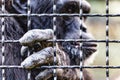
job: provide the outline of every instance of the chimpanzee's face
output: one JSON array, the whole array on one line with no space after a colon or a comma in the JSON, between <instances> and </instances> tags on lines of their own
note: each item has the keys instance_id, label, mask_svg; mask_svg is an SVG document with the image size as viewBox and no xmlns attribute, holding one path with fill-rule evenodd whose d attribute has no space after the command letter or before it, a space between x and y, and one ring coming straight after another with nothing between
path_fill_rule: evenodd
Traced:
<instances>
[{"instance_id":1,"label":"chimpanzee's face","mask_svg":"<svg viewBox=\"0 0 120 80\"><path fill-rule=\"evenodd\" d=\"M82 39L80 38L85 39L93 39L93 37L92 37L87 33L86 28L84 23L84 19L83 22L81 21L79 16L63 16L61 17L57 17L56 25L57 27L56 31L57 39ZM76 59L80 59L80 58L81 49L79 47L81 46L83 51L83 58L84 60L88 57L94 52L96 51L96 48L93 48L97 46L96 45L95 43L84 42L82 45L82 47L80 42L61 42L60 45L62 46L63 50L69 54L71 59L75 59L71 61L75 61L76 64L79 64L79 62L76 62ZM78 0L59 0L57 4L57 13L64 13L71 14L76 13L80 14L79 13L80 8ZM85 7L87 6L82 4L83 6L83 8L85 8L89 10L89 9ZM81 9L84 10L86 9ZM85 18L84 16L83 19ZM78 56L79 58L77 58Z\"/></svg>"},{"instance_id":2,"label":"chimpanzee's face","mask_svg":"<svg viewBox=\"0 0 120 80\"><path fill-rule=\"evenodd\" d=\"M57 19L56 23L57 29L56 28L57 32L56 30L57 34L57 38L62 39L79 39L80 37L79 33L80 35L80 19L77 15L76 17L70 16L63 16L61 17L57 17ZM56 9L57 13L61 14L62 13L63 14L64 13L68 14L79 13L79 2L78 2L74 0L58 0L57 4L56 2L57 8Z\"/></svg>"},{"instance_id":3,"label":"chimpanzee's face","mask_svg":"<svg viewBox=\"0 0 120 80\"><path fill-rule=\"evenodd\" d=\"M82 21L81 21L79 16L69 16L69 14L79 14L80 12L80 1L78 0L57 0L56 5L57 5L56 12L60 14L68 14L68 16L57 17L56 26L57 24L57 32L56 30L57 34L57 38L62 39L79 39L80 37L80 31L86 32L86 26L84 25L84 21L86 18L87 17L82 17ZM83 0L82 3L82 7L83 13L89 13L90 9L90 7L85 0ZM62 32L64 33L61 33Z\"/></svg>"},{"instance_id":4,"label":"chimpanzee's face","mask_svg":"<svg viewBox=\"0 0 120 80\"><path fill-rule=\"evenodd\" d=\"M79 13L79 2L74 0L60 0L55 4L57 5L57 9L56 9L58 13Z\"/></svg>"},{"instance_id":5,"label":"chimpanzee's face","mask_svg":"<svg viewBox=\"0 0 120 80\"><path fill-rule=\"evenodd\" d=\"M69 16L63 16L61 17L57 17L56 26L57 26L56 31L57 39L80 39L80 19L77 15L77 17ZM62 13L70 14L75 13L79 13L79 6L77 2L73 1L69 1L61 0L62 1L58 3L57 6L57 13L61 14ZM63 47L64 51L71 51L67 49L72 47L70 46L75 46L76 43L70 42L63 42L58 45L61 45Z\"/></svg>"}]
</instances>

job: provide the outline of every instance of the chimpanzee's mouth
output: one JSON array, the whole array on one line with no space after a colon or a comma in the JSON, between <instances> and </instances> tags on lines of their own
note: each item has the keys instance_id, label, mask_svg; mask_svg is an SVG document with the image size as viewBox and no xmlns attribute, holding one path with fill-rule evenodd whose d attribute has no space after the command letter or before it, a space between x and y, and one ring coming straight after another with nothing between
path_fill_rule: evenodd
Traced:
<instances>
[{"instance_id":1,"label":"chimpanzee's mouth","mask_svg":"<svg viewBox=\"0 0 120 80\"><path fill-rule=\"evenodd\" d=\"M84 60L89 57L89 56L95 52L96 52L97 48L97 44L93 42L82 42L84 43L76 42L64 42L62 43L63 49L64 51L69 54L71 59L80 58L80 54L82 51L82 56L83 60Z\"/></svg>"},{"instance_id":2,"label":"chimpanzee's mouth","mask_svg":"<svg viewBox=\"0 0 120 80\"><path fill-rule=\"evenodd\" d=\"M72 44L73 47L78 48L80 49L81 47L81 50L86 48L87 49L94 49L95 50L94 53L96 50L97 45L93 43L87 43L89 42L85 43L87 42L82 43L78 42L74 42L74 44Z\"/></svg>"},{"instance_id":3,"label":"chimpanzee's mouth","mask_svg":"<svg viewBox=\"0 0 120 80\"><path fill-rule=\"evenodd\" d=\"M77 42L72 42L71 45L72 46L76 48L79 48L81 45L81 43Z\"/></svg>"}]
</instances>

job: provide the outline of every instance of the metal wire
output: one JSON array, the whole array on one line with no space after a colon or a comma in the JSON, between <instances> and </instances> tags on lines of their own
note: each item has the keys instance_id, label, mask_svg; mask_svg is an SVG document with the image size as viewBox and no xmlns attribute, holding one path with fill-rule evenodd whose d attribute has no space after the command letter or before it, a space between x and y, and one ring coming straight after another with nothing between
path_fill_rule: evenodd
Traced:
<instances>
[{"instance_id":1,"label":"metal wire","mask_svg":"<svg viewBox=\"0 0 120 80\"><path fill-rule=\"evenodd\" d=\"M106 80L109 80L109 41L108 43L109 39L109 16L106 16L106 67L107 65L106 70ZM106 15L110 14L109 13L109 0L106 0Z\"/></svg>"},{"instance_id":2,"label":"metal wire","mask_svg":"<svg viewBox=\"0 0 120 80\"><path fill-rule=\"evenodd\" d=\"M30 3L32 1L28 0L27 1L27 26L28 30L31 30L31 17L30 16L31 12L31 8ZM31 72L30 69L27 76L27 80L31 80ZM26 56L30 56L30 51L28 51L28 55Z\"/></svg>"},{"instance_id":3,"label":"metal wire","mask_svg":"<svg viewBox=\"0 0 120 80\"><path fill-rule=\"evenodd\" d=\"M55 36L53 40L48 40L48 42L54 42L54 44L58 42L74 42L72 41L79 42L99 42L106 43L106 65L104 66L83 66L83 62L82 58L80 60L80 65L68 66L59 66L55 65L56 61L56 50L54 53L54 65L52 66L42 66L35 69L42 69L40 68L47 69L53 69L54 71L54 80L57 80L56 70L54 69L58 68L62 68L63 69L68 68L70 69L75 68L79 68L80 70L80 80L83 80L83 69L85 68L94 69L98 68L102 69L106 69L106 80L109 80L109 69L120 69L120 66L110 66L109 63L109 43L120 43L120 40L109 40L109 17L120 17L120 14L109 14L109 0L106 0L106 14L83 14L82 11L82 5L81 7L82 0L80 0L80 13L78 14L59 14L55 13L56 11L56 7L55 3L56 4L55 0L53 0L54 4L53 5L53 13L51 14L35 14L31 13L30 2L30 0L28 0L27 6L28 8L28 12L25 14L10 14L4 13L5 9L5 2L6 1L2 0L2 10L3 14L0 14L0 17L2 17L2 28L1 26L2 32L1 30L2 36L2 40L0 40L0 43L2 43L2 65L0 65L0 69L2 69L2 80L5 80L5 69L11 68L15 68L24 69L23 67L14 65L10 66L11 65L4 65L5 57L4 55L5 47L4 45L8 43L19 43L19 40L5 40L4 32L5 30L5 21L4 17L10 17L19 16L17 17L27 16L28 20L27 27L28 25L28 30L30 30L31 18L29 18L33 16L40 17L44 16L49 17L53 17L53 29L55 32L56 28L56 17L69 16L79 16L80 18L81 24L82 22L82 18L83 16L92 17L106 17L106 40L92 40L76 39L56 39ZM31 74L29 73L28 72L28 76L27 80L31 80L30 79ZM80 57L81 57L83 56L81 52ZM81 25L82 27L82 24ZM80 33L81 35L81 32Z\"/></svg>"},{"instance_id":4,"label":"metal wire","mask_svg":"<svg viewBox=\"0 0 120 80\"><path fill-rule=\"evenodd\" d=\"M54 63L53 63L55 67L56 65L56 60L57 62L56 53L57 52L55 47L56 47L56 44L57 43L53 42L54 54ZM55 33L56 29L56 17L54 15L53 20L53 30ZM56 14L56 0L53 0L53 14ZM53 72L54 80L57 80L57 74L56 69L53 69ZM54 35L53 39L56 40L56 37ZM55 46L54 46L54 45L55 45Z\"/></svg>"},{"instance_id":5,"label":"metal wire","mask_svg":"<svg viewBox=\"0 0 120 80\"><path fill-rule=\"evenodd\" d=\"M64 69L68 68L68 69L81 68L81 66L77 65L73 65L75 66L46 66L36 67L36 69L58 69L56 68L60 69ZM91 69L107 69L105 68L114 69L119 69L120 67L120 66L104 66L100 65L102 66L82 66L82 68ZM11 68L16 69L14 68L19 69L26 69L24 67L15 65L2 65L1 64L0 69L13 69Z\"/></svg>"},{"instance_id":6,"label":"metal wire","mask_svg":"<svg viewBox=\"0 0 120 80\"><path fill-rule=\"evenodd\" d=\"M5 29L5 18L3 16L1 20L2 24L1 30L2 34L2 41L1 39L2 43L2 65L4 65L5 59L5 43L4 45L5 38L4 34L6 33L4 33ZM2 0L2 11L3 15L5 11L5 2L6 1ZM5 69L2 69L2 80L5 80Z\"/></svg>"},{"instance_id":7,"label":"metal wire","mask_svg":"<svg viewBox=\"0 0 120 80\"><path fill-rule=\"evenodd\" d=\"M107 17L105 16L114 17L120 17L120 14L83 14L85 13L81 14L68 14L66 13L62 14L64 13L58 14L59 13L53 14L49 14L45 13L43 14L39 14L31 13L29 16L33 17L32 16L40 17L44 16L45 17L56 17L69 16L74 16L72 17L77 16L81 16L85 17L83 16L92 17ZM15 16L19 17L23 17L29 15L27 14L0 14L0 17L15 17Z\"/></svg>"},{"instance_id":8,"label":"metal wire","mask_svg":"<svg viewBox=\"0 0 120 80\"><path fill-rule=\"evenodd\" d=\"M83 67L82 69L83 63L83 57L82 46L81 48L82 44L83 43L78 44L81 46L79 46L80 50L79 48L80 52L80 80L83 80ZM83 14L82 7L82 0L79 0L80 8L80 12L79 10L80 17L79 15L80 19L80 37L82 40L82 30L81 32L82 26L82 16L81 15Z\"/></svg>"},{"instance_id":9,"label":"metal wire","mask_svg":"<svg viewBox=\"0 0 120 80\"><path fill-rule=\"evenodd\" d=\"M61 39L53 40L55 39L51 40L53 39L49 40L46 41L50 42L56 42L54 43L61 42L93 42L104 43L107 41L105 40L91 40L77 39ZM19 43L19 40L4 40L4 43ZM112 43L120 43L120 40L108 40L107 42ZM0 40L0 43L2 43L2 40Z\"/></svg>"}]
</instances>

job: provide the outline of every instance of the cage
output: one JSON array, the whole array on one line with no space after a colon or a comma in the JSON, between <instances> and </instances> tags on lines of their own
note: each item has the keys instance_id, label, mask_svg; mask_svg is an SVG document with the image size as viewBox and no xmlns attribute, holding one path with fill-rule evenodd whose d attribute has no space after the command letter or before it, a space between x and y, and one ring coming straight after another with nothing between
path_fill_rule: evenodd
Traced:
<instances>
[{"instance_id":1,"label":"cage","mask_svg":"<svg viewBox=\"0 0 120 80\"><path fill-rule=\"evenodd\" d=\"M66 42L71 42L75 41L80 42L95 42L99 44L98 51L98 53L93 64L88 66L87 65L83 66L83 61L84 60L80 59L80 65L59 66L55 65L56 59L56 53L54 53L54 62L53 66L42 66L38 68L43 69L53 69L54 71L53 80L57 80L56 68L60 68L61 69L66 68L71 69L75 68L79 68L80 72L80 80L84 80L83 77L83 69L87 69L88 70L92 73L95 80L116 80L120 73L119 68L120 68L119 60L119 42L120 44L119 35L119 15L120 17L119 10L119 5L120 1L118 0L87 0L91 5L91 13L89 14L84 14L82 11L82 6L79 7L80 11L78 14L62 14L56 13L57 8L56 7L56 0L52 0L53 2L53 12L52 14L44 13L38 13L40 14L35 13L31 13L31 0L25 0L26 4L23 5L23 8L25 8L26 12L22 14L14 13L12 13L12 11L8 13L5 11L7 7L5 5L7 1L10 3L15 4L14 1L16 0L2 0L0 1L1 7L1 11L2 13L0 14L1 20L1 41L0 39L1 45L1 55L0 53L1 58L1 62L0 69L1 69L0 74L0 80L6 80L5 70L8 69L14 69L12 68L19 69L24 69L22 66L13 64L9 65L10 64L5 65L5 62L6 44L12 44L16 43L19 44L19 40L17 38L8 40L6 40L5 35L5 27L6 29L5 21L5 17L13 17L17 18L22 17L23 19L26 18L27 25L26 23L25 25L27 26L27 30L31 30L31 25L32 21L31 17L49 17L53 19L53 23L52 21L53 27L53 31L55 31L56 27L56 17L66 16L70 16L74 17L75 16L79 16L80 18L80 22L84 21L83 20L82 17L85 16L87 16L88 17L86 23L87 27L88 25L88 31L94 35L95 39L91 40L75 39L56 39L56 37L55 36L53 40L48 40L48 42L53 42L54 45L56 45L56 43L65 41ZM31 80L31 72L33 71L27 71L27 80ZM81 5L83 0L79 0L79 4ZM21 7L17 7L16 9L21 9ZM31 52L28 52L28 57L30 53ZM21 0L18 0L18 4L20 1ZM39 4L40 3L36 4L39 5ZM17 5L20 6L20 4ZM20 24L23 25L25 24Z\"/></svg>"}]
</instances>

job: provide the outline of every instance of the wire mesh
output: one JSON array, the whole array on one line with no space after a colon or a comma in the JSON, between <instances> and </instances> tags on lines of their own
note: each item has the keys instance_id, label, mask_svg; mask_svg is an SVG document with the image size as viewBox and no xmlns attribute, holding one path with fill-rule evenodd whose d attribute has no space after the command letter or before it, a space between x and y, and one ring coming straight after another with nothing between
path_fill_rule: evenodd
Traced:
<instances>
[{"instance_id":1,"label":"wire mesh","mask_svg":"<svg viewBox=\"0 0 120 80\"><path fill-rule=\"evenodd\" d=\"M2 31L1 29L2 37L2 41L1 39L2 43L2 65L4 65L5 59L5 55L4 57L5 53L4 54L5 51L5 47L4 43L5 39L4 33L5 29L5 21L4 23L5 19L6 18L2 17ZM6 1L2 0L2 11L3 15L5 11L5 2ZM5 69L2 69L2 80L5 80Z\"/></svg>"},{"instance_id":2,"label":"wire mesh","mask_svg":"<svg viewBox=\"0 0 120 80\"><path fill-rule=\"evenodd\" d=\"M80 80L83 80L83 67L82 69L83 63L83 53L81 45L82 46L82 43L78 44L80 45L79 47L81 51L80 54ZM80 19L80 30L82 29L82 20L83 22L81 14L82 15L83 14L82 7L82 1L84 0L80 0L79 2L80 6L80 12L79 10L80 17L79 15ZM82 38L82 31L80 31L80 36L81 40Z\"/></svg>"},{"instance_id":3,"label":"wire mesh","mask_svg":"<svg viewBox=\"0 0 120 80\"><path fill-rule=\"evenodd\" d=\"M106 43L106 66L83 66L83 61L84 60L80 59L80 65L76 66L78 65L72 66L58 66L55 64L56 62L56 52L54 53L54 65L52 66L42 66L37 68L50 69L54 69L54 75L54 80L57 80L56 70L55 69L58 68L64 68L62 69L68 68L70 69L75 68L79 68L81 73L80 74L80 80L83 80L83 73L82 69L85 68L95 69L98 68L102 69L106 69L106 80L109 80L109 69L116 69L120 68L120 66L110 66L109 63L109 43L120 43L120 40L109 40L109 17L120 17L120 14L109 14L109 0L106 0L106 14L83 14L82 11L82 6L81 6L80 7L80 13L78 14L59 14L54 12L56 12L56 4L55 0L53 0L54 4L53 2L53 11L54 13L52 14L37 14L31 13L30 4L30 0L28 0L27 4L28 6L28 10L27 14L8 14L4 13L5 7L4 0L2 0L2 10L3 14L0 14L0 17L2 17L2 28L1 26L2 32L1 31L2 35L2 40L0 40L0 43L2 43L2 65L0 65L0 67L2 70L2 80L5 80L5 74L4 76L5 72L4 69L9 68L22 68L24 67L14 65L10 66L8 65L4 65L4 57L5 59L4 54L5 48L4 44L7 43L19 43L19 41L17 40L5 40L4 35L5 26L4 23L4 17L13 17L17 16L19 17L23 16L27 16L28 24L27 22L28 30L30 30L31 18L29 17L35 16L40 17L45 16L49 17L53 17L53 29L55 32L56 28L56 17L67 16L80 16L81 22L82 23L82 18L83 16L92 17L106 17L106 40L91 40L75 39L56 39L55 36L53 40L48 40L48 42L53 42L55 44L58 42L74 42L72 41L79 42L91 42ZM30 80L30 71L28 74L28 80ZM82 0L80 0L80 6L81 4L82 2ZM81 58L82 58L82 53L80 54ZM82 24L80 25L82 26ZM80 33L81 35L81 32Z\"/></svg>"},{"instance_id":4,"label":"wire mesh","mask_svg":"<svg viewBox=\"0 0 120 80\"><path fill-rule=\"evenodd\" d=\"M31 11L30 0L27 0L27 26L28 30L31 30L31 25L30 27L31 23L31 16L30 18ZM27 76L27 80L31 80L31 71L29 71ZM26 56L30 56L30 51L28 51L28 55Z\"/></svg>"},{"instance_id":5,"label":"wire mesh","mask_svg":"<svg viewBox=\"0 0 120 80\"><path fill-rule=\"evenodd\" d=\"M106 66L108 66L109 66L109 41L108 43L109 37L109 18L110 17L106 16ZM109 0L106 0L106 14L109 14ZM106 70L106 80L109 80L109 68L107 67Z\"/></svg>"},{"instance_id":6,"label":"wire mesh","mask_svg":"<svg viewBox=\"0 0 120 80\"><path fill-rule=\"evenodd\" d=\"M54 54L54 66L56 66L56 59L57 61L56 56L56 51L54 45L56 46L56 43L53 42ZM55 33L56 29L56 17L54 15L53 20L53 30ZM56 14L56 0L53 0L53 14ZM57 80L56 68L55 70L53 67L53 72L54 80ZM56 37L54 35L53 39L56 40Z\"/></svg>"}]
</instances>

